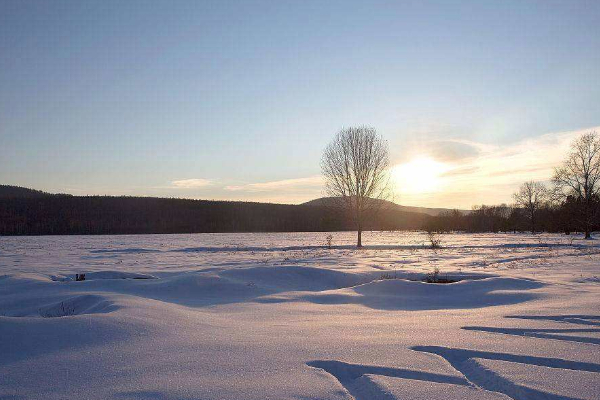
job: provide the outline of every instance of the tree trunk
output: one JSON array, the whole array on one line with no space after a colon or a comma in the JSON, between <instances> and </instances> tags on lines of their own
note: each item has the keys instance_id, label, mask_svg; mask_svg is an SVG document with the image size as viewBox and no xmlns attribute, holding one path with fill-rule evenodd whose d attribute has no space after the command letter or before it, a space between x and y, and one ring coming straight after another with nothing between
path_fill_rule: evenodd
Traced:
<instances>
[{"instance_id":1,"label":"tree trunk","mask_svg":"<svg viewBox=\"0 0 600 400\"><path fill-rule=\"evenodd\" d=\"M358 228L357 235L357 247L360 248L362 247L362 239L361 241L362 236L362 232L361 228Z\"/></svg>"}]
</instances>

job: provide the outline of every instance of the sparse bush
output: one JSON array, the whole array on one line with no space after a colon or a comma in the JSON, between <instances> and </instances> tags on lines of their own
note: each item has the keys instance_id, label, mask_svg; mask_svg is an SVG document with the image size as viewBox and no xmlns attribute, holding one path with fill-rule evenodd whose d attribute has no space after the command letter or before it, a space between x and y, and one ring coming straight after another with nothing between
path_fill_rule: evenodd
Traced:
<instances>
[{"instance_id":1,"label":"sparse bush","mask_svg":"<svg viewBox=\"0 0 600 400\"><path fill-rule=\"evenodd\" d=\"M427 235L430 245L429 247L432 249L437 249L441 248L441 245L442 241L439 233L435 232L436 231L429 230L428 232L427 230Z\"/></svg>"},{"instance_id":2,"label":"sparse bush","mask_svg":"<svg viewBox=\"0 0 600 400\"><path fill-rule=\"evenodd\" d=\"M439 277L440 271L438 267L435 267L434 270L426 275L425 280L428 283L437 283L439 279Z\"/></svg>"},{"instance_id":3,"label":"sparse bush","mask_svg":"<svg viewBox=\"0 0 600 400\"><path fill-rule=\"evenodd\" d=\"M330 234L326 236L326 244L329 249L333 248L332 247L332 244L333 236L334 235Z\"/></svg>"},{"instance_id":4,"label":"sparse bush","mask_svg":"<svg viewBox=\"0 0 600 400\"><path fill-rule=\"evenodd\" d=\"M452 283L456 282L459 280L449 279L448 276L444 277L440 277L440 271L438 267L435 267L433 271L427 274L424 280L427 283L441 284Z\"/></svg>"},{"instance_id":5,"label":"sparse bush","mask_svg":"<svg viewBox=\"0 0 600 400\"><path fill-rule=\"evenodd\" d=\"M395 271L394 272L393 276L391 273L385 273L380 276L379 280L388 280L397 279L397 275Z\"/></svg>"}]
</instances>

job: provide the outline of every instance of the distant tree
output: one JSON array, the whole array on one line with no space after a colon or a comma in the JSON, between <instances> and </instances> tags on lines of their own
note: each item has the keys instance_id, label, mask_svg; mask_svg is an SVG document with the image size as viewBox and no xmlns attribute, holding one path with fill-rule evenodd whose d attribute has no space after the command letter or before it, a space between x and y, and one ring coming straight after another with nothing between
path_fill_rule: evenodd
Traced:
<instances>
[{"instance_id":1,"label":"distant tree","mask_svg":"<svg viewBox=\"0 0 600 400\"><path fill-rule=\"evenodd\" d=\"M561 167L555 169L553 181L555 185L555 194L566 199L577 205L577 211L578 221L581 225L585 234L585 238L590 238L598 207L598 200L600 192L600 140L595 132L589 132L581 136L572 143L571 151Z\"/></svg>"},{"instance_id":2,"label":"distant tree","mask_svg":"<svg viewBox=\"0 0 600 400\"><path fill-rule=\"evenodd\" d=\"M365 223L365 219L374 214L382 202L376 200L382 200L387 196L388 180L387 171L389 163L387 142L378 134L374 128L364 126L342 129L324 151L321 163L322 172L326 181L326 191L330 196L340 199L342 207L346 209L351 216L357 231L357 247L362 247L362 231Z\"/></svg>"},{"instance_id":3,"label":"distant tree","mask_svg":"<svg viewBox=\"0 0 600 400\"><path fill-rule=\"evenodd\" d=\"M516 234L517 231L521 231L521 225L523 210L517 207L511 207L509 216L508 217L506 222L507 226L507 231L509 230Z\"/></svg>"},{"instance_id":4,"label":"distant tree","mask_svg":"<svg viewBox=\"0 0 600 400\"><path fill-rule=\"evenodd\" d=\"M530 224L530 228L532 235L536 230L536 219L537 215L548 199L548 192L546 188L542 183L533 181L523 183L520 187L519 191L513 195L517 207L524 209Z\"/></svg>"}]
</instances>

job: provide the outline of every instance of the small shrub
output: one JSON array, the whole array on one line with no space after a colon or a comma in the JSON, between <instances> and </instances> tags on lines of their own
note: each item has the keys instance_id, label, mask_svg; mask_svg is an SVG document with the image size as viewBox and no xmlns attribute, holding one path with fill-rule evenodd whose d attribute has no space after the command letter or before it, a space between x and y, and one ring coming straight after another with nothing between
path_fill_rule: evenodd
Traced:
<instances>
[{"instance_id":1,"label":"small shrub","mask_svg":"<svg viewBox=\"0 0 600 400\"><path fill-rule=\"evenodd\" d=\"M438 267L435 267L434 270L426 275L425 280L428 283L437 283L439 279L439 277L440 271Z\"/></svg>"},{"instance_id":2,"label":"small shrub","mask_svg":"<svg viewBox=\"0 0 600 400\"><path fill-rule=\"evenodd\" d=\"M433 271L433 272L427 274L424 280L426 283L443 284L452 283L457 282L457 280L449 279L447 276L444 278L440 276L440 271L438 267L435 267Z\"/></svg>"},{"instance_id":3,"label":"small shrub","mask_svg":"<svg viewBox=\"0 0 600 400\"><path fill-rule=\"evenodd\" d=\"M326 244L329 249L333 248L332 247L332 244L333 236L334 235L330 234L326 236Z\"/></svg>"},{"instance_id":4,"label":"small shrub","mask_svg":"<svg viewBox=\"0 0 600 400\"><path fill-rule=\"evenodd\" d=\"M380 276L379 280L388 280L397 279L397 276L395 272L394 272L393 276L391 273L385 273Z\"/></svg>"},{"instance_id":5,"label":"small shrub","mask_svg":"<svg viewBox=\"0 0 600 400\"><path fill-rule=\"evenodd\" d=\"M437 249L441 248L441 243L442 243L440 235L437 232L433 231L427 231L428 240L429 240L431 249Z\"/></svg>"}]
</instances>

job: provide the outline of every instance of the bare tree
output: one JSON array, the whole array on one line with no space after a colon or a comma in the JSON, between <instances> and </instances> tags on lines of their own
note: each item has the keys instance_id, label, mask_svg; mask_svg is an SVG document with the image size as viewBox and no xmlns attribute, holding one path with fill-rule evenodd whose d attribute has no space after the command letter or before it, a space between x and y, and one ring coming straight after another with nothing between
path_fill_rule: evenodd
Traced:
<instances>
[{"instance_id":1,"label":"bare tree","mask_svg":"<svg viewBox=\"0 0 600 400\"><path fill-rule=\"evenodd\" d=\"M536 216L538 212L545 204L548 198L548 192L546 188L541 182L529 181L521 185L518 192L513 195L516 205L527 212L527 216L530 222L531 234L535 233Z\"/></svg>"},{"instance_id":2,"label":"bare tree","mask_svg":"<svg viewBox=\"0 0 600 400\"><path fill-rule=\"evenodd\" d=\"M585 233L585 238L590 238L594 220L597 208L598 198L600 190L600 139L595 132L589 132L581 136L572 143L571 150L562 167L556 168L553 180L555 187L555 193L564 198L572 197L577 203L579 207L579 221L582 225Z\"/></svg>"},{"instance_id":3,"label":"bare tree","mask_svg":"<svg viewBox=\"0 0 600 400\"><path fill-rule=\"evenodd\" d=\"M346 129L342 129L324 151L321 163L322 172L326 181L326 190L329 195L340 200L343 207L350 213L357 231L357 247L362 247L362 232L366 218L372 217L381 205L382 201L387 195L388 179L387 171L389 162L387 142L378 134L374 128L362 126Z\"/></svg>"}]
</instances>

